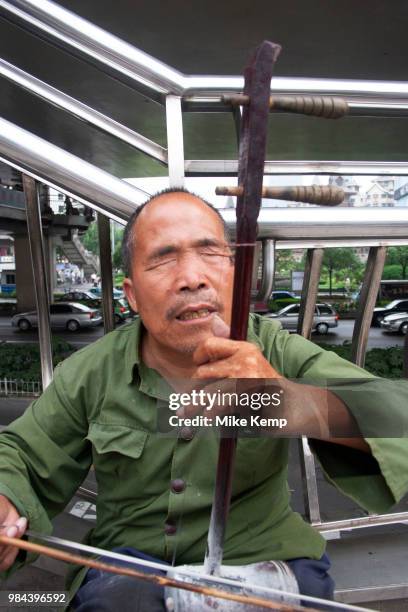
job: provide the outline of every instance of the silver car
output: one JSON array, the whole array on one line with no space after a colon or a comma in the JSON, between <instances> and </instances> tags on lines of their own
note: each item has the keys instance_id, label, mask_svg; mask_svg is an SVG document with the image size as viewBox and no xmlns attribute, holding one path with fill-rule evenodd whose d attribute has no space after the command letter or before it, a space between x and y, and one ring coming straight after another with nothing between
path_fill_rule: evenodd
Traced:
<instances>
[{"instance_id":1,"label":"silver car","mask_svg":"<svg viewBox=\"0 0 408 612\"><path fill-rule=\"evenodd\" d=\"M55 304L50 304L50 322L52 328L60 328L73 332L77 331L80 327L93 327L99 325L102 321L102 317L100 311L88 307L79 303L60 302ZM21 313L14 315L11 321L12 326L16 327L23 332L38 326L37 311L31 311L29 312Z\"/></svg>"},{"instance_id":2,"label":"silver car","mask_svg":"<svg viewBox=\"0 0 408 612\"><path fill-rule=\"evenodd\" d=\"M388 315L379 322L383 332L397 332L404 335L408 334L408 313L395 313Z\"/></svg>"},{"instance_id":3,"label":"silver car","mask_svg":"<svg viewBox=\"0 0 408 612\"><path fill-rule=\"evenodd\" d=\"M320 334L327 334L329 328L333 328L338 326L338 315L331 305L323 303L321 304L316 304L312 330ZM298 323L300 308L300 304L292 304L285 307L276 313L271 313L267 315L268 317L279 320L281 323L283 328L292 331L296 331Z\"/></svg>"}]
</instances>

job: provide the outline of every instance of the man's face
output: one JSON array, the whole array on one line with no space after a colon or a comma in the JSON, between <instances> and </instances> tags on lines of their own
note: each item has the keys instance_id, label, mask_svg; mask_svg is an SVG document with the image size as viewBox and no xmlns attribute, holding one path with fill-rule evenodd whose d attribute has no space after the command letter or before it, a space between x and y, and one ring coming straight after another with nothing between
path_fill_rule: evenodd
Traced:
<instances>
[{"instance_id":1,"label":"man's face","mask_svg":"<svg viewBox=\"0 0 408 612\"><path fill-rule=\"evenodd\" d=\"M131 307L138 311L149 334L159 345L184 353L192 353L200 341L213 335L212 326L214 317L219 316L229 325L231 317L233 274L234 270L228 245L225 238L223 225L217 214L196 197L181 192L162 195L150 203L141 213L137 221L134 233L133 262L131 278L125 279L124 286Z\"/></svg>"}]
</instances>

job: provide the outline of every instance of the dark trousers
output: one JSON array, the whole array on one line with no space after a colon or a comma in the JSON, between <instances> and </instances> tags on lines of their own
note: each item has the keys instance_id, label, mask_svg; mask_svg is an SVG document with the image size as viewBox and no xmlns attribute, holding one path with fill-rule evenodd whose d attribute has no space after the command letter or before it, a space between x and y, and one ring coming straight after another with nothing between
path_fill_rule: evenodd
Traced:
<instances>
[{"instance_id":1,"label":"dark trousers","mask_svg":"<svg viewBox=\"0 0 408 612\"><path fill-rule=\"evenodd\" d=\"M94 569L89 569L85 578L72 603L75 612L165 612L163 587L141 580L109 573ZM295 575L298 582L300 593L330 600L333 600L334 582L328 573L330 566L329 559L326 554L319 560L315 560L304 558L294 559L287 562ZM130 547L115 548L114 551L151 561L160 561ZM148 568L139 568L146 573L158 573L157 570L152 570ZM117 565L133 567L125 562L115 561ZM102 558L103 561L110 562L110 560ZM302 603L307 606L307 602Z\"/></svg>"}]
</instances>

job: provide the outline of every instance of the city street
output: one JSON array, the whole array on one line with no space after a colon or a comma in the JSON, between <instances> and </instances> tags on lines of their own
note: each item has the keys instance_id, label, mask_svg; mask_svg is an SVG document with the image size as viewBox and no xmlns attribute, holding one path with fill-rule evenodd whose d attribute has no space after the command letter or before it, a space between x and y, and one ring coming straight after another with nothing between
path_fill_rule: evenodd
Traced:
<instances>
[{"instance_id":1,"label":"city street","mask_svg":"<svg viewBox=\"0 0 408 612\"><path fill-rule=\"evenodd\" d=\"M54 335L64 339L78 348L88 345L103 336L103 325L95 328L80 330L75 333L60 330L52 332ZM353 329L354 320L340 320L337 328L330 330L327 335L323 335L313 334L312 340L320 343L335 344L341 344L345 341L351 341ZM11 317L0 317L0 341L4 341L22 344L28 342L36 342L38 338L37 331L22 332L10 326ZM383 333L380 328L371 328L368 343L368 348L385 348L393 346L403 346L404 342L404 336Z\"/></svg>"}]
</instances>

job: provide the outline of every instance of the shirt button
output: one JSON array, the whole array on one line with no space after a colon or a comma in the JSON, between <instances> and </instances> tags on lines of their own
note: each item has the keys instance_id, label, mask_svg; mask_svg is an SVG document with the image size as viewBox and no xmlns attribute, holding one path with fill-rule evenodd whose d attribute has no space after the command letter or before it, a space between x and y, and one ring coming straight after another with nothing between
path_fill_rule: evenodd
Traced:
<instances>
[{"instance_id":1,"label":"shirt button","mask_svg":"<svg viewBox=\"0 0 408 612\"><path fill-rule=\"evenodd\" d=\"M180 436L182 440L188 441L192 440L194 437L194 432L192 428L188 427L184 426L186 427L182 427L180 431Z\"/></svg>"},{"instance_id":2,"label":"shirt button","mask_svg":"<svg viewBox=\"0 0 408 612\"><path fill-rule=\"evenodd\" d=\"M177 526L171 523L165 523L164 530L166 535L174 535L177 531Z\"/></svg>"},{"instance_id":3,"label":"shirt button","mask_svg":"<svg viewBox=\"0 0 408 612\"><path fill-rule=\"evenodd\" d=\"M186 487L186 482L182 479L175 479L171 481L171 488L172 492L176 493L180 493L183 492Z\"/></svg>"}]
</instances>

